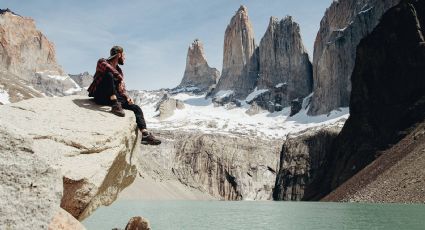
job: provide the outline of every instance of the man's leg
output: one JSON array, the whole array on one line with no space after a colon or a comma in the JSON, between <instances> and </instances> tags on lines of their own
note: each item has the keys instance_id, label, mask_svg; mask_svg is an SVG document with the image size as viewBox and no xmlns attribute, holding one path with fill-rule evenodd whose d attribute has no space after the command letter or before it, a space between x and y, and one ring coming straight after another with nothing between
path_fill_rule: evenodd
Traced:
<instances>
[{"instance_id":1,"label":"man's leg","mask_svg":"<svg viewBox=\"0 0 425 230\"><path fill-rule=\"evenodd\" d=\"M143 111L142 110L138 105L132 104L131 105L127 102L120 100L124 109L130 110L134 112L136 118L136 122L139 129L142 133L142 144L146 144L157 145L161 144L161 141L153 136L152 134L147 131L146 123L144 117Z\"/></svg>"},{"instance_id":2,"label":"man's leg","mask_svg":"<svg viewBox=\"0 0 425 230\"><path fill-rule=\"evenodd\" d=\"M95 92L94 95L95 102L98 104L107 105L112 105L112 109L111 112L118 116L124 117L125 115L120 103L118 102L117 97L117 92L115 82L112 73L108 72L103 76L102 80L97 87Z\"/></svg>"},{"instance_id":3,"label":"man's leg","mask_svg":"<svg viewBox=\"0 0 425 230\"><path fill-rule=\"evenodd\" d=\"M121 102L123 109L130 110L134 112L136 118L136 122L138 127L140 131L146 130L146 123L144 117L143 111L142 110L138 105L132 104L131 105L127 102L125 102L121 101Z\"/></svg>"}]
</instances>

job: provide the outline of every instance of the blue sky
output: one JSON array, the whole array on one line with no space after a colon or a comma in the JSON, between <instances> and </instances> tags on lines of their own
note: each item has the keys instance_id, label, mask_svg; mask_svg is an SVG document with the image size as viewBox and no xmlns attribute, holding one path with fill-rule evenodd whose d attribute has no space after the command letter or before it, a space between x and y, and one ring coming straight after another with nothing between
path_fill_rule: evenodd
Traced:
<instances>
[{"instance_id":1,"label":"blue sky","mask_svg":"<svg viewBox=\"0 0 425 230\"><path fill-rule=\"evenodd\" d=\"M62 65L65 71L72 74L84 72L94 73L96 62L100 57L107 57L111 47L116 44L123 46L126 53L126 62L123 67L128 89L149 89L170 88L178 85L183 77L188 46L195 38L199 38L204 44L205 52L210 66L215 67L221 71L223 50L224 31L230 20L241 4L247 6L250 19L253 24L257 45L266 30L271 15L280 18L290 15L300 24L302 36L306 47L312 59L314 41L322 18L326 9L333 0L267 0L263 1L255 0L242 1L230 0L215 0L211 1L199 0L127 0L123 1L101 0L75 0L71 1L47 0L28 1L6 0L0 0L0 8L9 8L18 14L34 18L39 29L55 44L58 62Z\"/></svg>"}]
</instances>

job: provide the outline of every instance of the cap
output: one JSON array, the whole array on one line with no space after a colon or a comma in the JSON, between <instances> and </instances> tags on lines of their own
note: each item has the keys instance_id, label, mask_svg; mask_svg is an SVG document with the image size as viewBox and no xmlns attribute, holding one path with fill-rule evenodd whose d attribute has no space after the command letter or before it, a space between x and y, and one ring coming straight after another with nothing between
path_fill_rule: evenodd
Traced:
<instances>
[{"instance_id":1,"label":"cap","mask_svg":"<svg viewBox=\"0 0 425 230\"><path fill-rule=\"evenodd\" d=\"M118 53L123 53L123 48L120 46L113 46L110 51L110 57L107 58L107 60L111 60L111 59L115 58Z\"/></svg>"}]
</instances>

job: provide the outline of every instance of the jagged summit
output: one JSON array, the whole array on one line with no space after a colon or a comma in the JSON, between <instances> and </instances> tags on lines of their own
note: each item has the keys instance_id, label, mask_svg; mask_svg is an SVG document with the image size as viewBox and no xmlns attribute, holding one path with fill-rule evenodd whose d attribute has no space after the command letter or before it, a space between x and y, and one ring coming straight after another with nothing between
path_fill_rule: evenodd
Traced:
<instances>
[{"instance_id":1,"label":"jagged summit","mask_svg":"<svg viewBox=\"0 0 425 230\"><path fill-rule=\"evenodd\" d=\"M209 89L213 85L215 85L220 75L218 70L209 66L204 52L203 43L199 39L195 39L188 48L188 52L186 62L186 67L184 75L181 84L176 88L179 89L193 87L198 91L205 91Z\"/></svg>"},{"instance_id":2,"label":"jagged summit","mask_svg":"<svg viewBox=\"0 0 425 230\"><path fill-rule=\"evenodd\" d=\"M246 6L242 5L241 5L237 12L239 13L243 13L247 14L248 12L248 10Z\"/></svg>"},{"instance_id":3,"label":"jagged summit","mask_svg":"<svg viewBox=\"0 0 425 230\"><path fill-rule=\"evenodd\" d=\"M248 12L246 6L241 6L234 16L231 19L229 24L226 29L225 33L223 53L223 65L222 74L216 88L213 92L215 96L221 91L226 91L230 90L234 92L234 97L241 99L246 97L254 88L256 80L258 76L258 50L254 40L254 31L248 16Z\"/></svg>"},{"instance_id":4,"label":"jagged summit","mask_svg":"<svg viewBox=\"0 0 425 230\"><path fill-rule=\"evenodd\" d=\"M379 22L384 12L400 2L400 0L360 0L356 1L348 0L340 0L333 2L326 12L320 23L320 27L315 41L313 59L314 96L312 100L309 112L310 115L326 114L332 110L341 107L347 107L350 101L351 85L351 75L353 71L356 55L356 48L362 39L372 31Z\"/></svg>"},{"instance_id":5,"label":"jagged summit","mask_svg":"<svg viewBox=\"0 0 425 230\"><path fill-rule=\"evenodd\" d=\"M300 101L311 93L312 83L312 66L309 60L308 54L305 48L301 37L299 24L295 22L291 16L287 16L280 20L275 17L270 17L268 28L260 43L259 52L259 77L256 86L259 90L267 90L255 100L258 105L270 111L279 110L290 105L293 100Z\"/></svg>"},{"instance_id":6,"label":"jagged summit","mask_svg":"<svg viewBox=\"0 0 425 230\"><path fill-rule=\"evenodd\" d=\"M21 16L17 14L8 8L5 9L0 9L0 14L10 13L17 16Z\"/></svg>"}]
</instances>

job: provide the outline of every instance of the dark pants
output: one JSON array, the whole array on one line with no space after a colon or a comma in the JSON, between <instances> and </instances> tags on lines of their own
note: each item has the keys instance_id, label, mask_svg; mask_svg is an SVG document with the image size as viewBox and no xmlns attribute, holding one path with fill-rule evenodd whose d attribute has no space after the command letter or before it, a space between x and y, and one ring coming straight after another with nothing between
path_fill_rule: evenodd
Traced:
<instances>
[{"instance_id":1,"label":"dark pants","mask_svg":"<svg viewBox=\"0 0 425 230\"><path fill-rule=\"evenodd\" d=\"M126 99L118 94L117 87L116 89L117 83L114 79L112 73L108 72L102 77L102 81L98 84L94 93L94 99L97 104L104 105L112 105L112 102L110 98L112 95L116 95L117 99L121 104L123 109L130 110L134 112L136 118L136 122L139 129L146 129L146 125L144 117L142 110L138 105L132 104L130 105Z\"/></svg>"}]
</instances>

